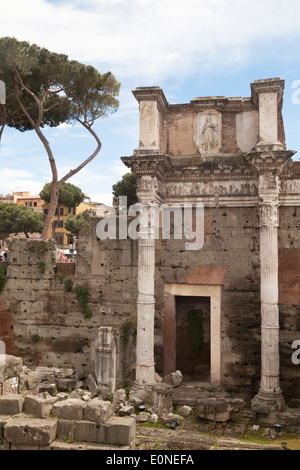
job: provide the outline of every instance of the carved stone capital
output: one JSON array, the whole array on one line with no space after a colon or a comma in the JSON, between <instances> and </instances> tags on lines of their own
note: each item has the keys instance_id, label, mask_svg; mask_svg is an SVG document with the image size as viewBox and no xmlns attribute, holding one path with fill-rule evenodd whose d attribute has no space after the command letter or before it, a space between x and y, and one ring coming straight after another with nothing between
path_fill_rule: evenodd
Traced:
<instances>
[{"instance_id":1,"label":"carved stone capital","mask_svg":"<svg viewBox=\"0 0 300 470\"><path fill-rule=\"evenodd\" d=\"M267 227L271 228L274 227L278 227L279 225L278 207L279 205L277 200L269 200L269 201L265 199L264 201L260 203L259 208L259 223L260 227Z\"/></svg>"},{"instance_id":2,"label":"carved stone capital","mask_svg":"<svg viewBox=\"0 0 300 470\"><path fill-rule=\"evenodd\" d=\"M138 176L143 176L147 175L151 176L156 177L161 180L164 180L168 173L172 170L172 166L170 158L166 155L158 154L146 155L134 155L130 157L121 157L122 162L129 168Z\"/></svg>"},{"instance_id":3,"label":"carved stone capital","mask_svg":"<svg viewBox=\"0 0 300 470\"><path fill-rule=\"evenodd\" d=\"M265 172L272 172L278 175L283 179L292 178L293 174L293 164L292 157L295 153L295 151L276 150L264 147L262 150L257 150L245 155L244 157L247 162L252 165L253 169L257 176Z\"/></svg>"}]
</instances>

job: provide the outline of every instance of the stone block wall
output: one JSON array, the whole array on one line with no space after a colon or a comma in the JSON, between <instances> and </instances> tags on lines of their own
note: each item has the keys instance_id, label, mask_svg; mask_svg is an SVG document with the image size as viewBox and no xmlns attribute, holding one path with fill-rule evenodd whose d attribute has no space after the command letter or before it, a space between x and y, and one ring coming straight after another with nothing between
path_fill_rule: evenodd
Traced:
<instances>
[{"instance_id":1,"label":"stone block wall","mask_svg":"<svg viewBox=\"0 0 300 470\"><path fill-rule=\"evenodd\" d=\"M300 207L280 207L279 255L279 301L280 323L280 358L281 386L286 395L293 398L299 397L300 391L300 366L292 363L292 355L295 350L291 349L294 341L300 340L300 240L299 236L300 222Z\"/></svg>"},{"instance_id":2,"label":"stone block wall","mask_svg":"<svg viewBox=\"0 0 300 470\"><path fill-rule=\"evenodd\" d=\"M2 304L11 314L14 337L9 339L13 342L14 354L22 357L25 364L30 367L39 365L58 366L73 366L83 377L95 372L95 346L100 326L113 326L117 350L117 386L125 385L132 376L135 359L134 353L136 329L136 297L132 296L134 283L131 278L134 274L132 246L130 241L124 250L120 250L116 245L110 246L108 251L104 241L100 247L94 230L83 235L76 265L76 274L57 272L56 248L52 241L24 240L13 239L9 247L9 262L6 285L1 297ZM87 289L88 297L86 305L82 306L76 296L76 289L79 285ZM8 314L1 319L1 335L6 331L4 320Z\"/></svg>"},{"instance_id":3,"label":"stone block wall","mask_svg":"<svg viewBox=\"0 0 300 470\"><path fill-rule=\"evenodd\" d=\"M240 391L244 388L255 390L259 381L260 369L260 292L259 229L256 225L256 210L252 208L223 208L211 209L205 208L206 234L203 248L198 251L185 251L185 240L171 240L163 241L157 250L156 291L156 335L155 339L156 349L156 366L161 373L163 368L162 357L163 359L164 284L222 285L221 303L222 383L229 390Z\"/></svg>"}]
</instances>

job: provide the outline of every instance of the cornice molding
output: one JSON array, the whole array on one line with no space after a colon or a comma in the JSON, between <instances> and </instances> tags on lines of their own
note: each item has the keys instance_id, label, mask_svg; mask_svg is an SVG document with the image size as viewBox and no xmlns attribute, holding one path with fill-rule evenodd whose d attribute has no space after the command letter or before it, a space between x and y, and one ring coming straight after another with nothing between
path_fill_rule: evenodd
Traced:
<instances>
[{"instance_id":1,"label":"cornice molding","mask_svg":"<svg viewBox=\"0 0 300 470\"><path fill-rule=\"evenodd\" d=\"M139 87L132 91L132 92L136 99L139 103L142 101L156 101L157 103L158 108L161 113L166 113L168 110L169 104L164 94L163 90L159 87Z\"/></svg>"},{"instance_id":2,"label":"cornice molding","mask_svg":"<svg viewBox=\"0 0 300 470\"><path fill-rule=\"evenodd\" d=\"M283 104L284 80L277 78L273 78L275 79L259 80L255 81L250 84L251 88L253 104L257 107L259 106L259 94L264 93L272 93L277 92L277 99L278 109L281 109Z\"/></svg>"}]
</instances>

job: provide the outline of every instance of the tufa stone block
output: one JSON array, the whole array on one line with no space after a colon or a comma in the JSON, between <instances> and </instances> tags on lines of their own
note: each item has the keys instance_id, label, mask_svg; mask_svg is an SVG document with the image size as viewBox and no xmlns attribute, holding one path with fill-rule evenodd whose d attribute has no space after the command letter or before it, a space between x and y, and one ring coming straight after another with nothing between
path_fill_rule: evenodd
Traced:
<instances>
[{"instance_id":1,"label":"tufa stone block","mask_svg":"<svg viewBox=\"0 0 300 470\"><path fill-rule=\"evenodd\" d=\"M56 438L57 430L57 421L52 419L43 420L45 419L12 418L9 419L4 428L4 436L6 440L13 444L30 445L48 445Z\"/></svg>"},{"instance_id":2,"label":"tufa stone block","mask_svg":"<svg viewBox=\"0 0 300 470\"><path fill-rule=\"evenodd\" d=\"M10 394L12 395L8 395L0 396L0 415L12 415L20 413L23 410L24 398L22 395L14 394Z\"/></svg>"}]
</instances>

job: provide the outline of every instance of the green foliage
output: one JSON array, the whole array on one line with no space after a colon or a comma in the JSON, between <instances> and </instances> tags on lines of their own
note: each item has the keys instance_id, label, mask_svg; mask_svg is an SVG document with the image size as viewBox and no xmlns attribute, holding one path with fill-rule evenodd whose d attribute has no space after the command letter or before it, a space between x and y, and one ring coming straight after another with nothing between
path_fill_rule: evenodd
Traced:
<instances>
[{"instance_id":1,"label":"green foliage","mask_svg":"<svg viewBox=\"0 0 300 470\"><path fill-rule=\"evenodd\" d=\"M85 309L83 313L84 317L87 318L91 318L93 314L93 311L89 309Z\"/></svg>"},{"instance_id":2,"label":"green foliage","mask_svg":"<svg viewBox=\"0 0 300 470\"><path fill-rule=\"evenodd\" d=\"M0 293L2 292L5 286L6 282L6 274L7 270L5 266L0 266Z\"/></svg>"},{"instance_id":3,"label":"green foliage","mask_svg":"<svg viewBox=\"0 0 300 470\"><path fill-rule=\"evenodd\" d=\"M65 222L65 229L69 232L70 232L73 237L75 236L78 237L81 230L90 228L90 222L89 211L87 210L80 213L75 216L71 214L69 214Z\"/></svg>"},{"instance_id":4,"label":"green foliage","mask_svg":"<svg viewBox=\"0 0 300 470\"><path fill-rule=\"evenodd\" d=\"M64 282L65 288L67 292L71 292L72 290L73 284L73 280L69 278L67 278Z\"/></svg>"},{"instance_id":5,"label":"green foliage","mask_svg":"<svg viewBox=\"0 0 300 470\"><path fill-rule=\"evenodd\" d=\"M65 274L59 275L60 274L55 274L55 279L58 279L60 282L61 283L63 282L66 277L66 276Z\"/></svg>"},{"instance_id":6,"label":"green foliage","mask_svg":"<svg viewBox=\"0 0 300 470\"><path fill-rule=\"evenodd\" d=\"M191 339L192 347L196 354L200 354L203 346L203 324L200 311L193 309L188 312L188 326L189 332Z\"/></svg>"},{"instance_id":7,"label":"green foliage","mask_svg":"<svg viewBox=\"0 0 300 470\"><path fill-rule=\"evenodd\" d=\"M44 244L40 244L42 245L39 245L38 249L40 253L45 253L47 250L46 246Z\"/></svg>"},{"instance_id":8,"label":"green foliage","mask_svg":"<svg viewBox=\"0 0 300 470\"><path fill-rule=\"evenodd\" d=\"M88 301L89 295L90 295L87 287L79 285L80 286L76 286L75 291L76 297L80 304L83 309L85 309Z\"/></svg>"},{"instance_id":9,"label":"green foliage","mask_svg":"<svg viewBox=\"0 0 300 470\"><path fill-rule=\"evenodd\" d=\"M44 263L43 261L39 263L39 268L42 274L45 272L46 266L45 261Z\"/></svg>"},{"instance_id":10,"label":"green foliage","mask_svg":"<svg viewBox=\"0 0 300 470\"><path fill-rule=\"evenodd\" d=\"M27 238L29 233L35 233L33 232L41 233L44 225L45 215L39 212L35 211L30 208L26 206L22 206L12 203L0 203L0 237L4 238L13 233L25 233Z\"/></svg>"},{"instance_id":11,"label":"green foliage","mask_svg":"<svg viewBox=\"0 0 300 470\"><path fill-rule=\"evenodd\" d=\"M32 124L25 115L24 108L35 122L41 127L49 126L54 127L64 122L84 122L90 127L98 117L106 116L117 109L119 104L116 98L119 94L120 84L110 72L102 75L94 68L69 59L67 55L54 53L38 46L24 41L19 41L15 38L3 37L0 41L0 61L1 65L0 78L6 85L7 96L4 119L6 124L21 131L32 129ZM42 103L43 113L41 117L34 95ZM0 120L0 125L4 124Z\"/></svg>"},{"instance_id":12,"label":"green foliage","mask_svg":"<svg viewBox=\"0 0 300 470\"><path fill-rule=\"evenodd\" d=\"M39 342L40 338L41 337L37 334L33 335L32 336L32 340L34 343Z\"/></svg>"},{"instance_id":13,"label":"green foliage","mask_svg":"<svg viewBox=\"0 0 300 470\"><path fill-rule=\"evenodd\" d=\"M124 175L120 181L113 185L113 195L117 198L121 196L127 196L127 203L128 207L138 202L137 191L137 178L135 174L133 173L128 173Z\"/></svg>"},{"instance_id":14,"label":"green foliage","mask_svg":"<svg viewBox=\"0 0 300 470\"><path fill-rule=\"evenodd\" d=\"M77 207L80 203L84 201L85 195L80 188L72 184L68 183L64 183L60 185L59 190L58 205L63 205L67 207ZM51 193L52 183L46 183L42 190L39 194L44 201L49 205L51 198Z\"/></svg>"}]
</instances>

